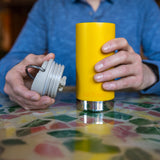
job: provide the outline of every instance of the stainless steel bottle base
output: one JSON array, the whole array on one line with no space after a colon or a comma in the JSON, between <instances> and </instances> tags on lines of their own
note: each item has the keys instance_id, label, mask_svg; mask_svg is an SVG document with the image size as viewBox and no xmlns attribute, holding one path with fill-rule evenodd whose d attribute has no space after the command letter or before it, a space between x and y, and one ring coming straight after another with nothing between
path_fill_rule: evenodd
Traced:
<instances>
[{"instance_id":1,"label":"stainless steel bottle base","mask_svg":"<svg viewBox=\"0 0 160 160\"><path fill-rule=\"evenodd\" d=\"M77 108L80 110L86 111L99 112L106 111L113 108L113 101L88 101L78 100L77 98Z\"/></svg>"}]
</instances>

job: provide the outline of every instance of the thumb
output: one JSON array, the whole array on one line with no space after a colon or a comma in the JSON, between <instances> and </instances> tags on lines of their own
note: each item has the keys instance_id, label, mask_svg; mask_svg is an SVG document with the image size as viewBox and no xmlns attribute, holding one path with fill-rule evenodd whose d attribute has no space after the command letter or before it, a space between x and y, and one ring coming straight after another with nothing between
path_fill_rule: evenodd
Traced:
<instances>
[{"instance_id":1,"label":"thumb","mask_svg":"<svg viewBox=\"0 0 160 160\"><path fill-rule=\"evenodd\" d=\"M50 53L46 55L43 59L43 61L49 61L50 59L54 59L55 58L55 54L54 53Z\"/></svg>"}]
</instances>

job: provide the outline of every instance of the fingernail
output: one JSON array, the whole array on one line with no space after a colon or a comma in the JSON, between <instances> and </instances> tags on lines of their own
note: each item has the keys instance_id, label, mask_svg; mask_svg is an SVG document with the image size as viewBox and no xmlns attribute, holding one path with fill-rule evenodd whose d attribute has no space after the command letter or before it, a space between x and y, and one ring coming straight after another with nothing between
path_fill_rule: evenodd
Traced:
<instances>
[{"instance_id":1,"label":"fingernail","mask_svg":"<svg viewBox=\"0 0 160 160\"><path fill-rule=\"evenodd\" d=\"M30 109L28 107L24 107L25 110L29 111Z\"/></svg>"},{"instance_id":2,"label":"fingernail","mask_svg":"<svg viewBox=\"0 0 160 160\"><path fill-rule=\"evenodd\" d=\"M43 105L47 105L50 104L50 99L45 100L43 101Z\"/></svg>"},{"instance_id":3,"label":"fingernail","mask_svg":"<svg viewBox=\"0 0 160 160\"><path fill-rule=\"evenodd\" d=\"M35 100L39 100L40 96L38 94L34 94L31 98L31 99L37 101Z\"/></svg>"},{"instance_id":4,"label":"fingernail","mask_svg":"<svg viewBox=\"0 0 160 160\"><path fill-rule=\"evenodd\" d=\"M96 71L100 71L103 67L104 66L101 62L100 64L96 64L95 67L95 69Z\"/></svg>"},{"instance_id":5,"label":"fingernail","mask_svg":"<svg viewBox=\"0 0 160 160\"><path fill-rule=\"evenodd\" d=\"M102 49L104 51L108 51L110 49L110 45L107 44L103 46Z\"/></svg>"},{"instance_id":6,"label":"fingernail","mask_svg":"<svg viewBox=\"0 0 160 160\"><path fill-rule=\"evenodd\" d=\"M33 100L39 100L39 95L34 95L30 98Z\"/></svg>"},{"instance_id":7,"label":"fingernail","mask_svg":"<svg viewBox=\"0 0 160 160\"><path fill-rule=\"evenodd\" d=\"M94 77L96 81L101 81L103 78L103 74L96 74Z\"/></svg>"}]
</instances>

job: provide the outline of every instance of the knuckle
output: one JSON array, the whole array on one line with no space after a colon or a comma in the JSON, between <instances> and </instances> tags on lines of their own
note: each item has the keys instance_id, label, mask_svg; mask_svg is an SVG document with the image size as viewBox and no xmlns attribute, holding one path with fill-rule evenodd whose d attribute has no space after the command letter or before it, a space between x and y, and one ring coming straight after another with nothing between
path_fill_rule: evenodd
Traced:
<instances>
[{"instance_id":1,"label":"knuckle","mask_svg":"<svg viewBox=\"0 0 160 160\"><path fill-rule=\"evenodd\" d=\"M124 80L121 86L121 88L129 88L129 83L128 82Z\"/></svg>"},{"instance_id":2,"label":"knuckle","mask_svg":"<svg viewBox=\"0 0 160 160\"><path fill-rule=\"evenodd\" d=\"M121 69L120 72L123 73L128 73L129 71L127 67L128 66L123 65L122 67L121 65Z\"/></svg>"},{"instance_id":3,"label":"knuckle","mask_svg":"<svg viewBox=\"0 0 160 160\"><path fill-rule=\"evenodd\" d=\"M126 47L128 45L128 41L124 38L123 37L123 42Z\"/></svg>"},{"instance_id":4,"label":"knuckle","mask_svg":"<svg viewBox=\"0 0 160 160\"><path fill-rule=\"evenodd\" d=\"M128 45L128 41L124 38L121 38L121 40L124 46L127 46Z\"/></svg>"},{"instance_id":5,"label":"knuckle","mask_svg":"<svg viewBox=\"0 0 160 160\"><path fill-rule=\"evenodd\" d=\"M7 74L5 77L5 81L8 82L10 81L10 76Z\"/></svg>"},{"instance_id":6,"label":"knuckle","mask_svg":"<svg viewBox=\"0 0 160 160\"><path fill-rule=\"evenodd\" d=\"M4 88L4 92L7 94L9 94L9 92L8 85L5 84Z\"/></svg>"},{"instance_id":7,"label":"knuckle","mask_svg":"<svg viewBox=\"0 0 160 160\"><path fill-rule=\"evenodd\" d=\"M121 54L121 58L122 58L124 62L128 60L129 57L128 52L126 52L122 51Z\"/></svg>"},{"instance_id":8,"label":"knuckle","mask_svg":"<svg viewBox=\"0 0 160 160\"><path fill-rule=\"evenodd\" d=\"M20 92L20 88L18 86L14 86L13 89L13 90L15 93L19 93Z\"/></svg>"},{"instance_id":9,"label":"knuckle","mask_svg":"<svg viewBox=\"0 0 160 160\"><path fill-rule=\"evenodd\" d=\"M142 59L140 55L138 54L134 55L136 56L136 62L142 62Z\"/></svg>"},{"instance_id":10,"label":"knuckle","mask_svg":"<svg viewBox=\"0 0 160 160\"><path fill-rule=\"evenodd\" d=\"M11 95L10 97L9 95L9 99L14 102L20 105L18 101L15 97Z\"/></svg>"},{"instance_id":11,"label":"knuckle","mask_svg":"<svg viewBox=\"0 0 160 160\"><path fill-rule=\"evenodd\" d=\"M109 70L103 73L102 74L106 82L107 81L114 79L111 77L113 77L113 73L112 70Z\"/></svg>"},{"instance_id":12,"label":"knuckle","mask_svg":"<svg viewBox=\"0 0 160 160\"><path fill-rule=\"evenodd\" d=\"M10 71L6 74L5 79L6 82L10 82L12 77L14 76L10 73Z\"/></svg>"},{"instance_id":13,"label":"knuckle","mask_svg":"<svg viewBox=\"0 0 160 160\"><path fill-rule=\"evenodd\" d=\"M115 43L115 39L113 39L109 41L106 43L110 46L111 46Z\"/></svg>"},{"instance_id":14,"label":"knuckle","mask_svg":"<svg viewBox=\"0 0 160 160\"><path fill-rule=\"evenodd\" d=\"M32 59L33 59L34 55L35 54L30 54L26 56L24 60L28 62L29 61Z\"/></svg>"}]
</instances>

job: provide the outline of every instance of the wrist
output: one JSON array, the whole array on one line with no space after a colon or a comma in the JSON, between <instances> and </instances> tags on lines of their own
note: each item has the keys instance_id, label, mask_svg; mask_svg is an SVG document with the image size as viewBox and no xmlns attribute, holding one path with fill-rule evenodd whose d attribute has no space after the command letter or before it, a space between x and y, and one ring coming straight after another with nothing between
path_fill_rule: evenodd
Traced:
<instances>
[{"instance_id":1,"label":"wrist","mask_svg":"<svg viewBox=\"0 0 160 160\"><path fill-rule=\"evenodd\" d=\"M144 65L145 71L144 72L145 76L144 77L144 81L146 81L146 85L145 85L144 89L147 89L151 87L156 83L159 81L159 76L158 67L156 65L148 63L143 63Z\"/></svg>"}]
</instances>

